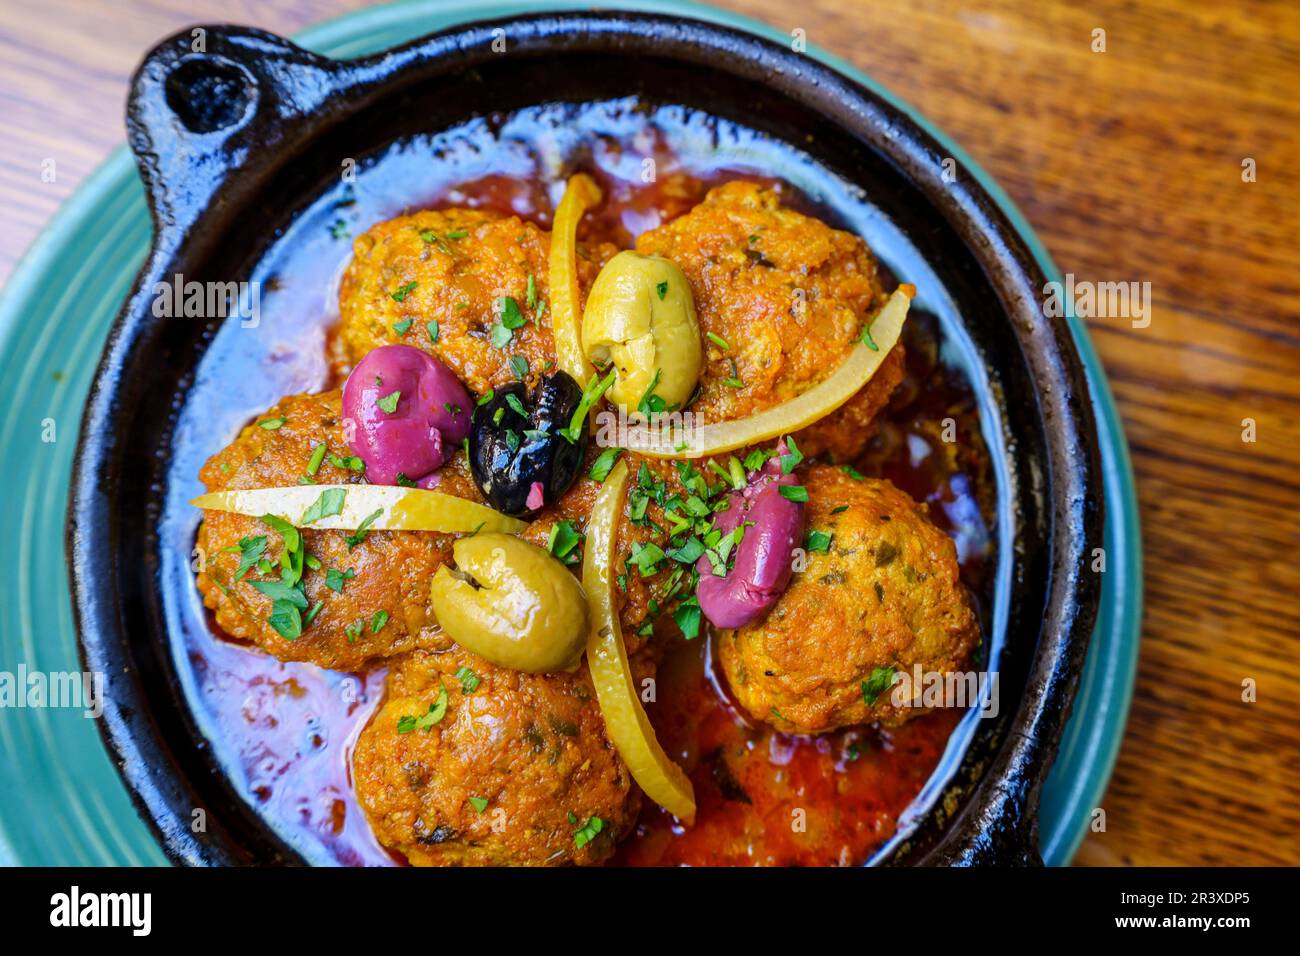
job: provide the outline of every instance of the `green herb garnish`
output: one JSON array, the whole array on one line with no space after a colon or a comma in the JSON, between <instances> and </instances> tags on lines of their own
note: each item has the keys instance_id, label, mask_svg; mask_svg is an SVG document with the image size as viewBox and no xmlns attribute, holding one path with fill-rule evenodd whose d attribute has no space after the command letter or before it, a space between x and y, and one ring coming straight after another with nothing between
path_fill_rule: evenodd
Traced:
<instances>
[{"instance_id":1,"label":"green herb garnish","mask_svg":"<svg viewBox=\"0 0 1300 956\"><path fill-rule=\"evenodd\" d=\"M418 729L428 732L445 717L448 707L448 695L444 684L440 679L440 689L438 697L423 716L403 716L398 719L397 728L398 734L406 734Z\"/></svg>"},{"instance_id":2,"label":"green herb garnish","mask_svg":"<svg viewBox=\"0 0 1300 956\"><path fill-rule=\"evenodd\" d=\"M597 375L593 375L585 388L581 399L567 428L560 429L559 434L571 443L576 443L581 435L588 413L612 385L616 377L616 370L611 370L604 379L598 379Z\"/></svg>"},{"instance_id":3,"label":"green herb garnish","mask_svg":"<svg viewBox=\"0 0 1300 956\"><path fill-rule=\"evenodd\" d=\"M460 681L463 694L468 695L473 694L480 685L481 681L477 674L470 668L466 666L461 666L457 671L454 676Z\"/></svg>"},{"instance_id":4,"label":"green herb garnish","mask_svg":"<svg viewBox=\"0 0 1300 956\"><path fill-rule=\"evenodd\" d=\"M356 576L356 572L353 568L349 568L345 571L340 571L334 568L329 568L326 572L325 584L330 589L338 593L343 593L345 582Z\"/></svg>"},{"instance_id":5,"label":"green herb garnish","mask_svg":"<svg viewBox=\"0 0 1300 956\"><path fill-rule=\"evenodd\" d=\"M811 530L807 536L806 543L806 549L810 552L828 552L832 538L832 534L818 530Z\"/></svg>"},{"instance_id":6,"label":"green herb garnish","mask_svg":"<svg viewBox=\"0 0 1300 956\"><path fill-rule=\"evenodd\" d=\"M369 528L383 513L383 509L380 507L363 519L354 533L346 538L346 543L349 551L353 549L367 538Z\"/></svg>"},{"instance_id":7,"label":"green herb garnish","mask_svg":"<svg viewBox=\"0 0 1300 956\"><path fill-rule=\"evenodd\" d=\"M573 564L581 560L580 556L575 550L585 536L574 528L572 522L568 520L561 520L552 526L548 540L548 550L552 555L566 564Z\"/></svg>"},{"instance_id":8,"label":"green herb garnish","mask_svg":"<svg viewBox=\"0 0 1300 956\"><path fill-rule=\"evenodd\" d=\"M305 525L313 523L323 518L339 514L342 512L347 489L336 488L323 491L320 497L307 510L302 517L301 524Z\"/></svg>"},{"instance_id":9,"label":"green herb garnish","mask_svg":"<svg viewBox=\"0 0 1300 956\"><path fill-rule=\"evenodd\" d=\"M322 442L314 447L313 452L306 469L306 474L310 476L315 476L318 472L324 460L327 450L326 444Z\"/></svg>"},{"instance_id":10,"label":"green herb garnish","mask_svg":"<svg viewBox=\"0 0 1300 956\"><path fill-rule=\"evenodd\" d=\"M418 281L412 281L402 286L390 293L391 298L398 302L404 301L408 295L418 287Z\"/></svg>"},{"instance_id":11,"label":"green herb garnish","mask_svg":"<svg viewBox=\"0 0 1300 956\"><path fill-rule=\"evenodd\" d=\"M874 668L869 679L861 683L864 702L869 706L874 705L876 701L891 685L897 669L892 665L888 667L878 667Z\"/></svg>"},{"instance_id":12,"label":"green herb garnish","mask_svg":"<svg viewBox=\"0 0 1300 956\"><path fill-rule=\"evenodd\" d=\"M623 449L616 447L611 447L603 450L593 463L588 475L593 481L603 482L612 469Z\"/></svg>"}]
</instances>

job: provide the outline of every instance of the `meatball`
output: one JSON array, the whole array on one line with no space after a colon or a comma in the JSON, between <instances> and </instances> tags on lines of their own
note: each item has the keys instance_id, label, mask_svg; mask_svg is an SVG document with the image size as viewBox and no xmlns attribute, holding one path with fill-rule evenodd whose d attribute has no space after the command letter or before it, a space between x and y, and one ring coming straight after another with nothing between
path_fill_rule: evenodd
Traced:
<instances>
[{"instance_id":1,"label":"meatball","mask_svg":"<svg viewBox=\"0 0 1300 956\"><path fill-rule=\"evenodd\" d=\"M873 720L892 727L924 712L920 707L894 707L890 683L895 669L910 672L916 663L926 672L950 672L964 667L979 637L978 623L960 581L954 542L927 519L925 509L886 480L857 480L830 465L813 465L807 472L807 529L831 535L827 551L809 551L806 564L767 616L737 630L719 633L719 657L734 695L750 714L786 732L818 733Z\"/></svg>"},{"instance_id":2,"label":"meatball","mask_svg":"<svg viewBox=\"0 0 1300 956\"><path fill-rule=\"evenodd\" d=\"M774 189L739 180L713 189L691 212L638 237L637 252L669 258L683 270L690 283L702 333L718 337L707 339L700 394L690 408L706 421L738 419L786 401L823 380L843 361L862 332L864 321L887 301L877 263L862 239L783 207ZM838 460L857 458L872 435L871 423L903 376L902 345L894 348L868 385L834 414L798 433L798 446L811 455L832 455Z\"/></svg>"},{"instance_id":3,"label":"meatball","mask_svg":"<svg viewBox=\"0 0 1300 956\"><path fill-rule=\"evenodd\" d=\"M429 599L429 583L440 565L453 561L454 534L370 531L361 543L348 548L349 531L301 529L308 554L320 561L320 569L304 568L303 580L310 607L320 600L322 606L297 639L286 639L269 624L273 600L252 586L254 581L279 580L280 534L256 517L208 510L195 541L204 560L196 582L220 629L235 639L251 641L281 660L304 660L332 669L354 670L417 647L444 648L451 642L439 630ZM306 471L315 447L323 442L329 451L314 479L321 485L360 481L360 474L335 462L352 456L343 437L340 391L321 394L287 397L253 421L232 444L209 459L199 474L208 491L296 485ZM520 537L545 548L554 540L575 574L580 573L581 541L565 550L565 540L582 534L600 485L588 475L599 450L592 449L578 481L556 504L539 514ZM665 605L680 590L682 574L664 561L654 574L625 573L616 597L629 654L639 650L657 624L672 622L665 613L651 621L651 606ZM617 547L621 562L654 538L652 522L665 523L661 507L653 503L636 523L626 516L620 528ZM482 503L483 498L468 471L463 454L458 453L440 470L437 490ZM267 538L262 553L273 568L268 575L253 567L234 582L244 556L260 537ZM376 634L370 625L378 611L388 616ZM566 535L553 531L560 522L567 522ZM270 430L260 423L284 421Z\"/></svg>"},{"instance_id":4,"label":"meatball","mask_svg":"<svg viewBox=\"0 0 1300 956\"><path fill-rule=\"evenodd\" d=\"M479 210L451 209L443 211L421 211L377 224L354 241L354 256L343 275L340 288L340 326L332 348L333 365L341 373L379 345L398 343L418 347L441 359L475 395L515 379L510 363L512 356L523 356L532 372L539 372L556 359L550 321L548 272L551 235L531 222ZM579 281L584 295L604 262L617 251L609 244L583 245L578 261ZM517 308L522 325L512 329L502 324L503 310ZM505 298L513 299L514 307L502 304Z\"/></svg>"},{"instance_id":5,"label":"meatball","mask_svg":"<svg viewBox=\"0 0 1300 956\"><path fill-rule=\"evenodd\" d=\"M285 639L270 623L272 599L252 586L254 581L279 581L282 539L276 531L256 517L207 510L196 541L203 564L196 583L220 628L232 637L255 643L279 659L308 661L331 669L356 670L378 659L418 647L446 645L430 613L429 580L440 565L450 560L453 536L416 532L369 532L360 544L348 547L349 531L302 529L306 553L319 562L319 568L304 567L303 580L309 607L321 606L296 639ZM343 435L339 390L319 394L286 397L244 429L234 442L211 458L199 474L208 491L296 485L305 474L316 446L324 441L329 451L313 480L323 485L360 481L360 474L341 465L351 454ZM438 490L481 501L460 454L443 471ZM255 565L238 576L245 556L255 557L258 551L271 567L266 574Z\"/></svg>"},{"instance_id":6,"label":"meatball","mask_svg":"<svg viewBox=\"0 0 1300 956\"><path fill-rule=\"evenodd\" d=\"M498 667L457 648L446 653L414 652L398 659L387 677L385 701L358 738L353 765L358 797L379 841L417 865L521 865L598 864L611 855L618 840L632 829L640 804L640 793L609 740L585 664L573 673L531 675Z\"/></svg>"}]
</instances>

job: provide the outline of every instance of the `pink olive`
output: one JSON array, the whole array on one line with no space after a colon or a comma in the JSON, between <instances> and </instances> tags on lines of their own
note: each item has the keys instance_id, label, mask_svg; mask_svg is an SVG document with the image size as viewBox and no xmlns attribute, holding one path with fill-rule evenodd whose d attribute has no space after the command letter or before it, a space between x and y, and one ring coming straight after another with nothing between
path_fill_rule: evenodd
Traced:
<instances>
[{"instance_id":1,"label":"pink olive","mask_svg":"<svg viewBox=\"0 0 1300 956\"><path fill-rule=\"evenodd\" d=\"M342 404L344 419L352 421L349 443L353 452L365 462L367 479L376 484L397 484L399 474L426 489L437 482L435 473L469 434L472 405L469 394L449 368L417 348L403 345L387 345L372 350L354 368L343 387Z\"/></svg>"},{"instance_id":2,"label":"pink olive","mask_svg":"<svg viewBox=\"0 0 1300 956\"><path fill-rule=\"evenodd\" d=\"M748 526L736 551L734 564L724 577L716 575L708 556L702 557L697 564L700 577L697 594L703 615L716 627L729 629L745 626L772 606L788 586L793 573L792 560L794 550L803 539L804 511L802 503L791 501L781 495L780 488L799 484L794 475L782 475L779 458L773 458L759 471L750 476L748 487L728 495L729 508L717 515L714 525L725 535L745 521Z\"/></svg>"}]
</instances>

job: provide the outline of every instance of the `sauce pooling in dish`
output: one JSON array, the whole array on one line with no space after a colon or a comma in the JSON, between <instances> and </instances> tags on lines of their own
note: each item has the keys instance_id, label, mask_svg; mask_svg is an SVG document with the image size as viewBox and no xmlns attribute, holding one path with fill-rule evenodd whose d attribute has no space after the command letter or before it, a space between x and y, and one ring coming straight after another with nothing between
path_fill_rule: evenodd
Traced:
<instances>
[{"instance_id":1,"label":"sauce pooling in dish","mask_svg":"<svg viewBox=\"0 0 1300 956\"><path fill-rule=\"evenodd\" d=\"M893 833L898 816L928 779L960 714L941 711L889 731L853 728L815 737L786 735L746 717L727 694L709 637L675 642L661 664L655 702L647 708L666 750L689 771L701 801L696 826L686 831L646 800L638 825L620 847L615 861L628 864L793 863L860 863ZM356 678L285 664L211 638L190 649L221 737L236 742L250 788L282 830L323 846L341 864L389 862L390 858L375 842L356 803L348 773L348 750L376 704L383 672ZM919 316L907 327L907 375L884 414L881 433L855 466L866 474L886 476L918 500L931 502L931 518L957 540L963 580L981 600L987 589L987 462L981 454L975 404L961 375L941 363L937 324ZM683 170L649 126L626 142L601 140L583 164L596 175L608 199L579 235L580 242L628 246L637 234L690 210L711 186L735 178L773 182L744 170ZM548 226L552 191L540 179L490 173L427 198L429 208L466 207L517 215ZM653 184L613 174L643 153L655 158L658 174ZM278 278L287 290L319 278L285 269ZM778 182L776 187L790 206L814 208ZM941 435L947 418L953 419L961 440L946 443ZM366 210L360 221L376 221L393 210ZM791 825L796 810L807 814L803 829ZM317 731L301 737L299 722Z\"/></svg>"}]
</instances>

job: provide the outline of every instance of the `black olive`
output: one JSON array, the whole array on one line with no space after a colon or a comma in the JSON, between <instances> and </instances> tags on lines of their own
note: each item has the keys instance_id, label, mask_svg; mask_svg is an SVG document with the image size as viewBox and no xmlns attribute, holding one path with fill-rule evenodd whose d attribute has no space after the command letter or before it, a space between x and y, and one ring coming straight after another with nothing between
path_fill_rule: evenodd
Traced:
<instances>
[{"instance_id":1,"label":"black olive","mask_svg":"<svg viewBox=\"0 0 1300 956\"><path fill-rule=\"evenodd\" d=\"M537 512L527 504L534 485L540 482L544 506L554 504L576 480L582 465L588 442L587 428L581 426L574 442L559 433L569 427L582 399L582 390L570 375L558 370L543 378L535 388L529 390L523 382L496 388L491 399L473 410L469 442L471 473L490 506L505 514L518 517Z\"/></svg>"}]
</instances>

